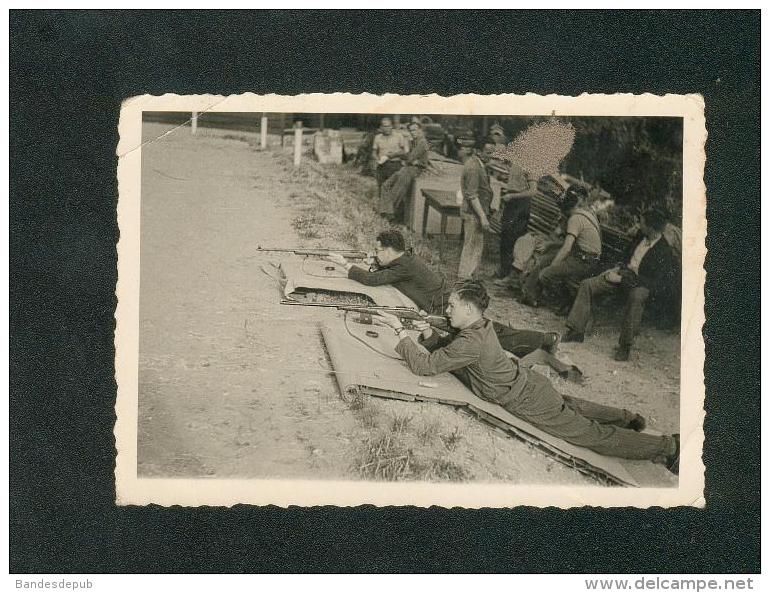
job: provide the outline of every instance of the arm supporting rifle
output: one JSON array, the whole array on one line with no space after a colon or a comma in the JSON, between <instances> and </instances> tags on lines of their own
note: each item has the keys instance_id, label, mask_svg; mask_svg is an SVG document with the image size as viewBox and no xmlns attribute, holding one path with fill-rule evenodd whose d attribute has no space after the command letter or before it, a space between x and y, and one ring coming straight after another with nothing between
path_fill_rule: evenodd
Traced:
<instances>
[{"instance_id":1,"label":"arm supporting rifle","mask_svg":"<svg viewBox=\"0 0 770 593\"><path fill-rule=\"evenodd\" d=\"M342 310L347 310L362 313L362 315L377 315L381 312L388 313L397 317L408 330L413 328L413 321L424 321L433 327L445 331L450 331L451 327L447 317L439 315L423 315L418 312L408 308L390 307L338 307Z\"/></svg>"}]
</instances>

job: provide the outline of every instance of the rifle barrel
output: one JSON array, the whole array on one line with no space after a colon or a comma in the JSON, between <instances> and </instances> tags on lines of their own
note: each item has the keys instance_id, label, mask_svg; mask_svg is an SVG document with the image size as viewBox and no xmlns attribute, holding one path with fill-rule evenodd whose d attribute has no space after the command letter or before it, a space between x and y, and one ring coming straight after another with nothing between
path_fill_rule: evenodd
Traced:
<instances>
[{"instance_id":1,"label":"rifle barrel","mask_svg":"<svg viewBox=\"0 0 770 593\"><path fill-rule=\"evenodd\" d=\"M331 253L338 253L350 259L364 259L368 256L365 252L345 249L311 248L265 248L258 246L255 250L263 252L270 252L293 253L299 255L308 255L325 256Z\"/></svg>"}]
</instances>

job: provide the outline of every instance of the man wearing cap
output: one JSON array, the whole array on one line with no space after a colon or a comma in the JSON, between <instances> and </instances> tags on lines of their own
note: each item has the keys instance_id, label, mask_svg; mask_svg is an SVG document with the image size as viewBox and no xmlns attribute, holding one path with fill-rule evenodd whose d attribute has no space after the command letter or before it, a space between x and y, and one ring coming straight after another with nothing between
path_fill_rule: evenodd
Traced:
<instances>
[{"instance_id":1,"label":"man wearing cap","mask_svg":"<svg viewBox=\"0 0 770 593\"><path fill-rule=\"evenodd\" d=\"M587 195L586 189L578 185L571 185L567 189L559 205L563 215L567 219L566 234L563 244L552 259L547 257L541 260L528 276L524 284L521 303L533 307L537 306L544 286L552 290L564 289L568 281L579 281L589 277L596 272L602 249L600 224L593 212L581 206Z\"/></svg>"}]
</instances>

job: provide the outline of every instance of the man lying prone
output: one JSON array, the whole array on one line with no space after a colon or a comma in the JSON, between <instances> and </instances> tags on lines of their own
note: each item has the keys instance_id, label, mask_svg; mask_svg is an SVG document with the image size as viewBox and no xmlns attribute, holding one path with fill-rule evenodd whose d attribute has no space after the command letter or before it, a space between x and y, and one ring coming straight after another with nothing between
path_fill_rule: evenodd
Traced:
<instances>
[{"instance_id":1,"label":"man lying prone","mask_svg":"<svg viewBox=\"0 0 770 593\"><path fill-rule=\"evenodd\" d=\"M482 283L472 280L459 281L452 289L446 311L452 326L459 331L455 334L441 337L425 322L415 322L415 328L421 331L420 341L428 353L421 349L406 332L398 318L389 314L382 314L380 319L400 336L396 349L414 374L426 377L450 371L480 398L500 405L508 411L543 431L575 445L585 447L601 454L630 459L647 459L664 464L671 472L678 474L680 442L679 435L654 435L641 432L646 423L644 418L627 410L602 405L560 394L545 377L520 365L506 356L491 322L482 316L489 303L489 297Z\"/></svg>"},{"instance_id":2,"label":"man lying prone","mask_svg":"<svg viewBox=\"0 0 770 593\"><path fill-rule=\"evenodd\" d=\"M329 254L328 260L347 269L349 278L368 286L392 285L417 304L421 310L434 315L443 315L447 304L450 291L447 287L445 279L417 256L406 250L404 236L397 230L387 230L377 235L376 240L375 262L371 270L349 263L341 254ZM540 349L554 355L558 346L559 336L556 332L544 332L514 328L498 322L490 322L503 349L520 358Z\"/></svg>"}]
</instances>

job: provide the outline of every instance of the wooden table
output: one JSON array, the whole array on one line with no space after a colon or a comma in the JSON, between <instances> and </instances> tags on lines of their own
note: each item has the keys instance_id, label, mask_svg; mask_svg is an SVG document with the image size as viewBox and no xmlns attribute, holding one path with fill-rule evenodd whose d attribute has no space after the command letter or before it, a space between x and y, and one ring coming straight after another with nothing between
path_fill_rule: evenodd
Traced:
<instances>
[{"instance_id":1,"label":"wooden table","mask_svg":"<svg viewBox=\"0 0 770 593\"><path fill-rule=\"evenodd\" d=\"M427 189L423 189L422 194L424 198L424 207L421 231L421 236L425 238L428 221L428 214L431 207L439 213L441 217L440 226L440 251L443 253L446 235L447 221L449 216L461 217L461 209L456 200L456 192L443 190Z\"/></svg>"}]
</instances>

